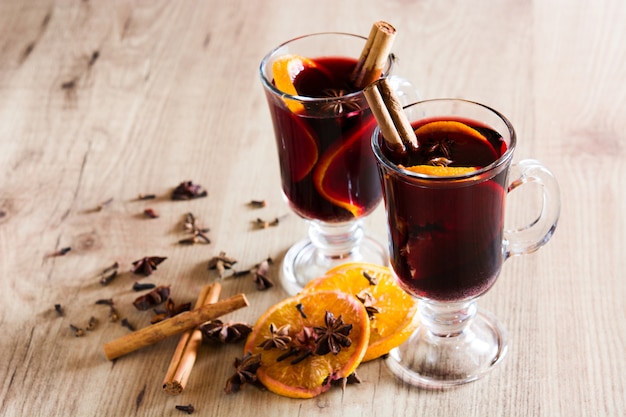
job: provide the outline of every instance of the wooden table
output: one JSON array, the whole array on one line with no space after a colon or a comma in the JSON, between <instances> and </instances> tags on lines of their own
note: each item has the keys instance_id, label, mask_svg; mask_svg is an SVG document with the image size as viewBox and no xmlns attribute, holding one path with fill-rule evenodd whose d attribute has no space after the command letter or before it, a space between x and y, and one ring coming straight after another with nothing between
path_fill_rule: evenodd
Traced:
<instances>
[{"instance_id":1,"label":"wooden table","mask_svg":"<svg viewBox=\"0 0 626 417\"><path fill-rule=\"evenodd\" d=\"M616 0L466 2L250 1L175 1L3 0L0 7L0 409L5 416L181 416L175 405L191 403L204 416L242 415L303 416L323 415L624 416L626 384L626 257L624 252L626 160L626 3ZM187 388L176 398L162 393L161 383L177 342L176 337L110 362L104 357L103 344L130 332L118 323L109 323L107 307L93 304L98 299L113 297L121 315L138 327L148 326L151 314L133 309L131 262L145 256L167 256L154 275L141 281L171 286L174 301L194 301L201 287L217 278L207 267L208 259L222 251L237 258L242 269L270 256L276 260L269 273L276 278L285 249L304 235L307 227L282 201L273 132L258 74L259 61L270 48L297 35L330 30L367 34L373 21L384 18L399 28L394 50L401 60L397 72L418 85L424 97L460 97L484 102L510 117L520 136L516 159L535 157L548 165L560 180L563 214L552 242L535 254L508 260L495 287L480 300L481 307L491 310L509 331L510 349L504 362L486 378L450 391L434 392L412 388L395 380L381 360L360 366L361 384L331 391L313 400L293 400L251 387L236 395L224 395L223 387L242 346L202 346ZM222 298L245 292L251 305L224 318L252 323L271 305L287 296L279 286L260 293L250 278L222 280ZM182 218L190 211L209 228L210 244L183 246ZM186 179L204 186L210 195L193 201L170 201L171 190ZM385 239L384 213L381 207L366 221L371 234ZM99 283L98 274L117 260L121 274L107 287ZM75 338L69 325L85 326L91 315L99 324L82 338ZM253 221L287 215L278 226L257 231ZM523 221L526 211L511 204L510 224ZM266 199L268 206L257 210L247 205L251 199ZM142 212L150 206L161 215L156 219L146 218ZM157 195L155 200L137 201L140 193ZM48 256L66 246L72 250L63 256ZM62 305L64 316L57 315L54 304Z\"/></svg>"}]
</instances>

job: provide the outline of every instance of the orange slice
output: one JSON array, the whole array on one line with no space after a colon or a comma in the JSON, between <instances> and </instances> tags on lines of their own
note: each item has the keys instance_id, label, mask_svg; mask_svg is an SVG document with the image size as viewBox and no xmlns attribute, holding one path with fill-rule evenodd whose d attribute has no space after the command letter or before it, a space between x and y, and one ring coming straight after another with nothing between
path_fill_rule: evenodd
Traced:
<instances>
[{"instance_id":1,"label":"orange slice","mask_svg":"<svg viewBox=\"0 0 626 417\"><path fill-rule=\"evenodd\" d=\"M377 265L364 263L348 263L329 270L325 276L315 279L305 286L302 292L314 294L318 291L335 289L350 294L357 295L362 300L369 298L369 306L378 310L371 315L369 344L362 362L374 359L386 354L392 349L405 342L418 326L417 300L408 295L396 282L389 268ZM364 273L375 280L376 284L372 285Z\"/></svg>"},{"instance_id":2,"label":"orange slice","mask_svg":"<svg viewBox=\"0 0 626 417\"><path fill-rule=\"evenodd\" d=\"M418 173L433 176L458 176L473 172L478 169L474 167L451 167L443 166L421 165L415 165L417 166L405 167L406 171L407 170Z\"/></svg>"},{"instance_id":3,"label":"orange slice","mask_svg":"<svg viewBox=\"0 0 626 417\"><path fill-rule=\"evenodd\" d=\"M425 136L432 135L440 137L442 133L448 135L454 143L456 148L463 148L468 146L472 146L472 159L483 160L483 156L487 160L495 161L499 156L498 153L493 146L485 136L477 130L466 124L455 120L439 120L424 124L416 129L415 133L418 139L418 143L423 144ZM458 159L459 154L453 155L451 159ZM475 140L479 142L481 146L476 146Z\"/></svg>"},{"instance_id":4,"label":"orange slice","mask_svg":"<svg viewBox=\"0 0 626 417\"><path fill-rule=\"evenodd\" d=\"M326 199L332 203L349 211L357 218L361 217L364 211L364 207L353 200L352 192L350 188L351 184L346 179L347 174L343 155L356 147L361 145L363 138L369 136L367 133L372 131L376 122L374 118L372 117L361 126L343 141L325 152L314 171L313 176L314 183L319 193Z\"/></svg>"},{"instance_id":5,"label":"orange slice","mask_svg":"<svg viewBox=\"0 0 626 417\"><path fill-rule=\"evenodd\" d=\"M261 365L257 372L258 380L268 389L277 394L293 398L312 398L328 390L333 380L345 378L352 374L360 363L367 349L370 331L368 314L363 304L353 296L339 291L321 291L313 293L303 293L284 300L273 306L260 317L247 339L244 352L261 353ZM314 327L326 327L326 313L331 312L337 320L340 316L343 323L353 325L349 333L350 345L341 347L338 353L312 354L301 356L315 343L315 331L311 332ZM271 338L270 324L273 330L284 328L282 334L290 337L285 350L275 347L266 348L266 341ZM288 352L292 347L297 350L292 356ZM287 354L286 358L280 359Z\"/></svg>"},{"instance_id":6,"label":"orange slice","mask_svg":"<svg viewBox=\"0 0 626 417\"><path fill-rule=\"evenodd\" d=\"M316 68L315 62L305 57L297 55L290 54L279 57L275 60L272 66L272 73L275 85L280 91L293 96L299 95L295 87L294 81L298 74L306 68ZM291 111L295 113L302 112L305 108L299 101L284 98L285 102Z\"/></svg>"}]
</instances>

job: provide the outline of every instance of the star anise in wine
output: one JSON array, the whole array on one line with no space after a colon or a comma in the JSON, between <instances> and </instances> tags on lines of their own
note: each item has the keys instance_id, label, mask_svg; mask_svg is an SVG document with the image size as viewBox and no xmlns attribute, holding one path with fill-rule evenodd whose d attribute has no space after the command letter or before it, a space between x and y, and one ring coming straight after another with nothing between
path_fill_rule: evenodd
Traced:
<instances>
[{"instance_id":1,"label":"star anise in wine","mask_svg":"<svg viewBox=\"0 0 626 417\"><path fill-rule=\"evenodd\" d=\"M355 296L360 301L361 301L366 309L369 319L373 319L375 314L379 313L379 309L374 306L375 299L370 292L364 290Z\"/></svg>"},{"instance_id":2,"label":"star anise in wine","mask_svg":"<svg viewBox=\"0 0 626 417\"><path fill-rule=\"evenodd\" d=\"M133 267L131 268L131 272L140 275L148 276L152 274L156 270L158 265L168 258L165 257L151 256L153 257L145 257L132 263Z\"/></svg>"},{"instance_id":3,"label":"star anise in wine","mask_svg":"<svg viewBox=\"0 0 626 417\"><path fill-rule=\"evenodd\" d=\"M454 143L453 141L449 139L447 135L444 137L435 139L425 145L426 154L430 156L429 161L430 165L439 165L446 166L453 162L450 160L452 154L451 149Z\"/></svg>"},{"instance_id":4,"label":"star anise in wine","mask_svg":"<svg viewBox=\"0 0 626 417\"><path fill-rule=\"evenodd\" d=\"M195 184L191 181L184 181L177 186L172 193L171 198L173 200L187 200L205 197L209 194L201 185Z\"/></svg>"},{"instance_id":5,"label":"star anise in wine","mask_svg":"<svg viewBox=\"0 0 626 417\"><path fill-rule=\"evenodd\" d=\"M246 323L238 322L225 323L218 319L216 319L208 322L199 327L205 340L210 341L216 341L222 343L235 343L247 337L252 330L252 327Z\"/></svg>"},{"instance_id":6,"label":"star anise in wine","mask_svg":"<svg viewBox=\"0 0 626 417\"><path fill-rule=\"evenodd\" d=\"M341 315L337 319L330 311L326 311L325 320L326 327L313 327L314 331L317 333L315 354L320 355L324 355L331 352L335 355L339 353L342 347L349 347L352 342L348 336L352 329L352 324L345 324Z\"/></svg>"},{"instance_id":7,"label":"star anise in wine","mask_svg":"<svg viewBox=\"0 0 626 417\"><path fill-rule=\"evenodd\" d=\"M151 323L154 324L161 321L175 316L185 311L189 311L191 307L191 303L185 303L180 305L176 305L174 301L169 297L165 302L165 310L155 310L156 315L152 318Z\"/></svg>"},{"instance_id":8,"label":"star anise in wine","mask_svg":"<svg viewBox=\"0 0 626 417\"><path fill-rule=\"evenodd\" d=\"M324 105L324 109L329 111L336 115L340 115L345 113L349 113L355 111L360 110L360 105L355 99L347 98L347 99L342 97L350 93L349 91L342 89L327 89L323 91L324 96L333 99Z\"/></svg>"},{"instance_id":9,"label":"star anise in wine","mask_svg":"<svg viewBox=\"0 0 626 417\"><path fill-rule=\"evenodd\" d=\"M261 365L261 354L252 355L249 351L241 359L237 358L234 360L235 373L228 379L224 390L228 394L235 393L241 390L242 387L247 383L252 383L257 381L256 373Z\"/></svg>"},{"instance_id":10,"label":"star anise in wine","mask_svg":"<svg viewBox=\"0 0 626 417\"><path fill-rule=\"evenodd\" d=\"M272 323L270 323L269 330L270 334L259 346L265 350L269 350L273 348L276 348L283 351L288 349L292 339L289 335L290 324L282 325L279 329Z\"/></svg>"}]
</instances>

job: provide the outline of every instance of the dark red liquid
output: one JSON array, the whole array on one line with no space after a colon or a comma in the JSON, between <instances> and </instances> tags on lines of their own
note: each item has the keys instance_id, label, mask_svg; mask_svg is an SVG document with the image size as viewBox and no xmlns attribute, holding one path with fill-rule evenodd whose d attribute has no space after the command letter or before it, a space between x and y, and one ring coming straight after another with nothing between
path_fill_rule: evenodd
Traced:
<instances>
[{"instance_id":1,"label":"dark red liquid","mask_svg":"<svg viewBox=\"0 0 626 417\"><path fill-rule=\"evenodd\" d=\"M402 285L408 292L420 297L440 301L458 301L474 297L483 293L495 282L503 260L502 243L507 170L503 169L493 177L485 176L482 180L458 181L428 181L415 179L387 170L383 170L383 188L389 220L390 250L392 266ZM419 151L400 161L382 144L383 153L397 164L408 166L425 164L442 157L452 160L451 166L466 166L483 167L493 162L505 152L507 147L499 134L477 122L462 120L464 124L471 126L482 133L489 141L478 140L465 133L436 132L423 136L418 135ZM442 151L441 144L445 144L446 150ZM414 129L425 123L421 122Z\"/></svg>"},{"instance_id":2,"label":"dark red liquid","mask_svg":"<svg viewBox=\"0 0 626 417\"><path fill-rule=\"evenodd\" d=\"M321 220L327 222L341 222L365 215L372 211L383 197L374 156L369 142L375 125L375 121L362 94L357 94L357 102L343 103L340 107L335 101L306 107L295 112L286 105L284 100L267 92L267 96L274 127L280 163L283 191L293 210L304 218ZM344 95L354 91L348 80L357 60L337 57L314 58L317 67L304 69L294 80L294 85L301 96L311 97L328 97L334 94Z\"/></svg>"}]
</instances>

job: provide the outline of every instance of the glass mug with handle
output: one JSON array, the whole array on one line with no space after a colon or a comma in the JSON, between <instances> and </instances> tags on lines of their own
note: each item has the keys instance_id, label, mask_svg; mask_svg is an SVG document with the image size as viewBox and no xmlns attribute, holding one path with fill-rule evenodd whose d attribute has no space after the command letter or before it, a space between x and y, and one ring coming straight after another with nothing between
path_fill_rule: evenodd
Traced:
<instances>
[{"instance_id":1,"label":"glass mug with handle","mask_svg":"<svg viewBox=\"0 0 626 417\"><path fill-rule=\"evenodd\" d=\"M391 351L387 363L392 372L407 383L423 387L444 388L472 381L484 375L500 362L507 350L507 334L491 314L478 310L476 300L494 284L506 259L535 251L549 240L556 227L560 210L559 186L552 173L538 161L528 159L512 164L517 137L511 123L497 111L478 103L456 99L435 99L415 103L404 108L418 140L417 151L398 153L388 146L377 127L372 137L372 145L380 171L388 223L391 267L398 282L406 291L419 299L420 326L406 343ZM528 225L514 230L504 230L505 202L508 193L529 183L539 184L543 203L538 217Z\"/></svg>"},{"instance_id":2,"label":"glass mug with handle","mask_svg":"<svg viewBox=\"0 0 626 417\"><path fill-rule=\"evenodd\" d=\"M383 199L376 163L370 144L370 139L376 123L361 89L354 88L347 82L367 41L365 37L347 33L328 32L302 36L285 42L268 53L261 62L260 74L273 124L279 160L283 194L291 209L310 224L308 237L291 246L284 257L281 273L281 284L288 293L296 294L312 279L322 275L329 269L342 263L355 261L388 264L388 252L379 242L364 233L363 219L375 209ZM418 95L414 87L407 81L391 74L394 58L391 54L383 70L383 76L389 77L400 99L406 103L416 100Z\"/></svg>"}]
</instances>

